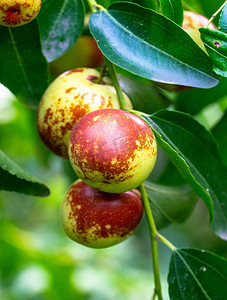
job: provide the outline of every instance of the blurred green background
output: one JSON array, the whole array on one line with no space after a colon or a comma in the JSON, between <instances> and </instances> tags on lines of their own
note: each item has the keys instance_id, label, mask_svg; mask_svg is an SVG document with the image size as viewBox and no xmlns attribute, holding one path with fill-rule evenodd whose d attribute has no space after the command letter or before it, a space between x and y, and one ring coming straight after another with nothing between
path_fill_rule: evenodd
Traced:
<instances>
[{"instance_id":1,"label":"blurred green background","mask_svg":"<svg viewBox=\"0 0 227 300\"><path fill-rule=\"evenodd\" d=\"M153 291L153 279L151 253L149 235L145 218L135 234L121 244L106 249L96 250L87 248L73 242L64 234L60 220L60 208L63 197L67 189L76 178L69 163L51 154L43 145L38 136L36 129L36 111L29 110L15 99L6 88L0 86L0 148L12 159L22 167L46 183L52 192L48 198L37 198L11 192L0 191L0 300L58 300L63 299L104 300L133 300L150 299ZM227 243L221 240L210 231L207 210L202 202L198 201L193 213L185 224L174 224L162 230L161 233L177 246L201 248L212 251L227 258ZM164 245L159 244L159 256L164 299L168 299L168 289L167 284L168 264L171 253ZM220 110L214 105L201 114L199 117L205 124L212 114L212 120L220 118Z\"/></svg>"}]
</instances>

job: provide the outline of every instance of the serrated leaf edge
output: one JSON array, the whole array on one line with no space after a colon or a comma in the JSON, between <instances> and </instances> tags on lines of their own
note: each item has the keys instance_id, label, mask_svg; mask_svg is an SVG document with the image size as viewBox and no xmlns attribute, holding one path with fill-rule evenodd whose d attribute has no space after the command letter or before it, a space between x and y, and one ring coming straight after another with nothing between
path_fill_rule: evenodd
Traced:
<instances>
[{"instance_id":1,"label":"serrated leaf edge","mask_svg":"<svg viewBox=\"0 0 227 300\"><path fill-rule=\"evenodd\" d=\"M140 38L139 38L130 31L123 26L118 22L116 20L109 12L110 11L105 10L97 12L100 13L100 21L102 17L102 13L106 13L111 19L113 19L115 24L120 25L120 26L123 30L123 31L127 32L132 36L133 36L142 41L142 43L147 45L154 49L158 52L160 52L167 57L172 59L177 62L187 67L192 70L197 72L210 78L215 79L218 81L219 80L206 73L201 71L201 70L195 68L180 60L158 48L146 42ZM170 19L168 17L167 19L171 22L172 22L177 26L181 27ZM123 68L123 67L117 64L110 59L108 58L111 62ZM194 50L194 49L190 47L192 50L193 52ZM137 74L130 71L132 73L137 75ZM102 24L102 22L99 23ZM135 5L137 4L132 4ZM175 37L177 38L176 35ZM139 6L138 4L137 6ZM142 8L144 8L143 6ZM146 78L145 76L144 78Z\"/></svg>"},{"instance_id":2,"label":"serrated leaf edge","mask_svg":"<svg viewBox=\"0 0 227 300\"><path fill-rule=\"evenodd\" d=\"M163 135L159 134L151 125L151 124L146 121L146 118L144 118L144 119L149 126L154 130L156 135L159 136L162 141L167 147L171 148L172 151L176 153L177 156L182 162L185 166L187 168L188 172L193 179L194 183L200 187L207 196L208 198L209 196L210 204L212 205L209 205L208 201L203 199L207 206L210 214L210 222L212 222L214 217L213 208L213 201L209 194L206 191L203 186L200 185L193 175L190 170L190 168L185 159L178 153L182 153L180 151L178 152L171 146L172 144L172 142L167 138L168 141L170 141L170 143L165 142L162 137L164 136L166 137L162 130L160 130ZM154 122L150 117L149 119L153 122ZM202 178L204 177L202 176L201 176ZM206 180L203 181L206 182ZM154 116L149 116L152 117ZM209 187L209 184L208 185Z\"/></svg>"}]
</instances>

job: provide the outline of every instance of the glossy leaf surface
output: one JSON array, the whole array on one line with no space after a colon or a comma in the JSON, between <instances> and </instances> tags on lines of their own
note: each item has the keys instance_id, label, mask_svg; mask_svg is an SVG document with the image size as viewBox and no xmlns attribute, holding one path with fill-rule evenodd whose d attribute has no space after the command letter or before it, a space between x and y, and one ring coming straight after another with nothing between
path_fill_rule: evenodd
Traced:
<instances>
[{"instance_id":1,"label":"glossy leaf surface","mask_svg":"<svg viewBox=\"0 0 227 300\"><path fill-rule=\"evenodd\" d=\"M163 16L164 15L179 25L182 26L183 20L183 10L182 1L180 0L160 0L161 8Z\"/></svg>"},{"instance_id":2,"label":"glossy leaf surface","mask_svg":"<svg viewBox=\"0 0 227 300\"><path fill-rule=\"evenodd\" d=\"M218 74L224 77L227 77L227 34L223 32L206 28L200 28L201 38L210 57L213 63L213 70Z\"/></svg>"},{"instance_id":3,"label":"glossy leaf surface","mask_svg":"<svg viewBox=\"0 0 227 300\"><path fill-rule=\"evenodd\" d=\"M142 77L156 81L172 83L190 86L206 88L215 86L218 82L212 69L212 65L209 58L190 37L183 29L167 18L151 10L139 6L135 4L125 3L112 5L108 11L102 10L93 14L90 19L90 29L104 55L115 64L129 71Z\"/></svg>"},{"instance_id":4,"label":"glossy leaf surface","mask_svg":"<svg viewBox=\"0 0 227 300\"><path fill-rule=\"evenodd\" d=\"M151 208L155 221L155 223L158 229L165 227L172 223L180 223L185 221L192 211L196 201L197 196L192 190L189 186L185 185L179 186L167 186L156 184L146 181L144 185L149 199Z\"/></svg>"},{"instance_id":5,"label":"glossy leaf surface","mask_svg":"<svg viewBox=\"0 0 227 300\"><path fill-rule=\"evenodd\" d=\"M28 106L37 107L41 97L48 84L48 69L46 60L41 51L37 21L35 20L25 26L15 28L5 27L1 26L0 33L0 49L1 53L0 58L0 82L6 86L19 100Z\"/></svg>"},{"instance_id":6,"label":"glossy leaf surface","mask_svg":"<svg viewBox=\"0 0 227 300\"><path fill-rule=\"evenodd\" d=\"M208 251L193 249L176 249L172 254L170 264L168 278L170 299L199 300L218 300L226 298L227 290L227 260Z\"/></svg>"},{"instance_id":7,"label":"glossy leaf surface","mask_svg":"<svg viewBox=\"0 0 227 300\"><path fill-rule=\"evenodd\" d=\"M5 154L0 149L0 190L13 191L18 193L22 193L30 195L39 196L48 196L50 192L47 186L41 182L36 178L20 167L15 163Z\"/></svg>"},{"instance_id":8,"label":"glossy leaf surface","mask_svg":"<svg viewBox=\"0 0 227 300\"><path fill-rule=\"evenodd\" d=\"M203 200L206 204L208 208L214 231L224 239L227 239L227 171L219 155L216 144L210 133L201 125L191 117L183 113L170 111L160 111L150 117L141 117L150 124L154 131L157 139L163 149L181 174L194 190Z\"/></svg>"},{"instance_id":9,"label":"glossy leaf surface","mask_svg":"<svg viewBox=\"0 0 227 300\"><path fill-rule=\"evenodd\" d=\"M219 24L219 30L223 32L227 33L227 3L222 10L221 15L220 13Z\"/></svg>"},{"instance_id":10,"label":"glossy leaf surface","mask_svg":"<svg viewBox=\"0 0 227 300\"><path fill-rule=\"evenodd\" d=\"M79 0L49 0L42 4L42 8L38 16L38 20L40 29L42 46L43 52L49 62L53 61L62 55L73 46L80 35L83 29L84 21L84 10L83 3Z\"/></svg>"}]
</instances>

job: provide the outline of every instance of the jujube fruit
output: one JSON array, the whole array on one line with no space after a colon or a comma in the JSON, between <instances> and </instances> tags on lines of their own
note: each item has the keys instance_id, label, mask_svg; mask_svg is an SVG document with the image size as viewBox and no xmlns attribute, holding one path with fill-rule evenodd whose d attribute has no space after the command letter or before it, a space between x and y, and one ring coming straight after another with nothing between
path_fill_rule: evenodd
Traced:
<instances>
[{"instance_id":1,"label":"jujube fruit","mask_svg":"<svg viewBox=\"0 0 227 300\"><path fill-rule=\"evenodd\" d=\"M37 126L40 137L46 146L54 153L66 159L68 158L68 142L70 133L75 124L86 114L95 110L107 108L120 108L117 95L115 89L111 84L111 79L105 76L99 84L94 82L100 77L100 72L94 69L86 68L77 68L64 73L55 79L46 90L40 102L37 118ZM132 107L131 103L126 94L125 98L129 107Z\"/></svg>"},{"instance_id":2,"label":"jujube fruit","mask_svg":"<svg viewBox=\"0 0 227 300\"><path fill-rule=\"evenodd\" d=\"M24 25L32 21L38 14L40 10L41 6L42 0L0 0L0 25L1 25L9 27L15 27Z\"/></svg>"},{"instance_id":3,"label":"jujube fruit","mask_svg":"<svg viewBox=\"0 0 227 300\"><path fill-rule=\"evenodd\" d=\"M61 216L63 228L68 236L73 240L83 245L94 248L102 248L111 246L119 243L124 240L135 231L141 221L143 214L143 205L139 196L132 191L118 194L105 193L97 190L89 186L80 180L78 180L72 184L65 195L61 209Z\"/></svg>"},{"instance_id":4,"label":"jujube fruit","mask_svg":"<svg viewBox=\"0 0 227 300\"><path fill-rule=\"evenodd\" d=\"M205 16L198 14L194 12L188 11L184 11L184 20L182 26L182 27L193 39L197 44L203 51L207 52L203 43L201 39L199 30L198 29L205 26L208 22L208 20ZM213 23L210 23L208 27L209 29L213 29L215 30L217 29Z\"/></svg>"},{"instance_id":5,"label":"jujube fruit","mask_svg":"<svg viewBox=\"0 0 227 300\"><path fill-rule=\"evenodd\" d=\"M153 132L147 123L140 118L128 112L116 109L104 109L102 110L94 111L84 116L75 126L71 132L69 143L69 157L72 165L79 178L89 185L102 191L113 193L121 193L138 187L150 174L155 164L157 155L156 141Z\"/></svg>"}]
</instances>

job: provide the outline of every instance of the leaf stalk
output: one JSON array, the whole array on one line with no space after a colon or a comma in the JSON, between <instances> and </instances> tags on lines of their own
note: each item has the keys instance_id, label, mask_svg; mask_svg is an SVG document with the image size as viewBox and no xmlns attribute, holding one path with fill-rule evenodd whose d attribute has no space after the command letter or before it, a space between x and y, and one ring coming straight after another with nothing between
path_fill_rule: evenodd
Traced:
<instances>
[{"instance_id":1,"label":"leaf stalk","mask_svg":"<svg viewBox=\"0 0 227 300\"><path fill-rule=\"evenodd\" d=\"M227 0L220 6L220 7L212 16L209 20L208 23L203 27L206 28L209 26L209 25L219 13L224 7L227 3Z\"/></svg>"},{"instance_id":2,"label":"leaf stalk","mask_svg":"<svg viewBox=\"0 0 227 300\"><path fill-rule=\"evenodd\" d=\"M92 13L96 12L98 10L97 7L97 2L94 0L87 0L87 2L90 8Z\"/></svg>"},{"instance_id":3,"label":"leaf stalk","mask_svg":"<svg viewBox=\"0 0 227 300\"><path fill-rule=\"evenodd\" d=\"M114 64L111 62L106 58L105 57L105 62L108 68L108 71L111 79L115 88L118 98L121 110L128 110L129 108L125 100L125 98L122 90L118 80L117 77L116 70Z\"/></svg>"},{"instance_id":4,"label":"leaf stalk","mask_svg":"<svg viewBox=\"0 0 227 300\"><path fill-rule=\"evenodd\" d=\"M168 240L163 236L162 235L158 233L158 237L160 241L161 241L169 248L170 248L171 251L175 251L177 248Z\"/></svg>"}]
</instances>

